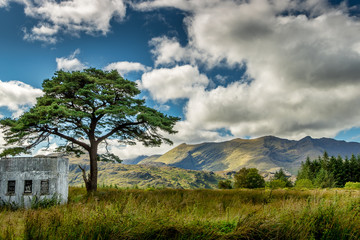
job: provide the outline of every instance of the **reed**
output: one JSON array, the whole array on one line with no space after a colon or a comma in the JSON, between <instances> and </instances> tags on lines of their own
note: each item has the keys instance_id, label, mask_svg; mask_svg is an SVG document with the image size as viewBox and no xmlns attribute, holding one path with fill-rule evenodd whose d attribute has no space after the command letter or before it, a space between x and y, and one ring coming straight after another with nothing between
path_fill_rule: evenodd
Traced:
<instances>
[{"instance_id":1,"label":"reed","mask_svg":"<svg viewBox=\"0 0 360 240\"><path fill-rule=\"evenodd\" d=\"M0 239L360 239L360 191L340 189L306 190L249 190L245 189L229 190L216 190L132 189L103 188L94 194L88 195L84 188L70 188L69 203L65 205L34 209L21 209L15 210L4 208L0 211Z\"/></svg>"}]
</instances>

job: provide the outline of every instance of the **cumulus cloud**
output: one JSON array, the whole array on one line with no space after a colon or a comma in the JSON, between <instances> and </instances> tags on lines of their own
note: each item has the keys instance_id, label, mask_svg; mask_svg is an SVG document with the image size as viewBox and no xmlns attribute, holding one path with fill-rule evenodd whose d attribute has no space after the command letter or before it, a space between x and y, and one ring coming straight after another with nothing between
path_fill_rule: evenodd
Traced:
<instances>
[{"instance_id":1,"label":"cumulus cloud","mask_svg":"<svg viewBox=\"0 0 360 240\"><path fill-rule=\"evenodd\" d=\"M34 151L32 155L34 156L39 155L48 155L54 153L56 153L56 151L58 147L57 143L53 143L51 144L47 147L43 147L39 149L36 151ZM52 138L49 140L53 140Z\"/></svg>"},{"instance_id":2,"label":"cumulus cloud","mask_svg":"<svg viewBox=\"0 0 360 240\"><path fill-rule=\"evenodd\" d=\"M11 117L18 117L29 107L33 106L36 102L36 98L42 96L43 93L41 89L36 89L31 86L19 81L15 81L3 82L0 79L0 107L5 107L9 109L13 113Z\"/></svg>"},{"instance_id":3,"label":"cumulus cloud","mask_svg":"<svg viewBox=\"0 0 360 240\"><path fill-rule=\"evenodd\" d=\"M8 4L9 0L0 0L0 7L6 7Z\"/></svg>"},{"instance_id":4,"label":"cumulus cloud","mask_svg":"<svg viewBox=\"0 0 360 240\"><path fill-rule=\"evenodd\" d=\"M57 69L59 70L70 71L80 71L86 68L86 65L84 64L77 58L75 57L81 52L79 51L81 50L77 49L68 57L66 57L56 58L57 65Z\"/></svg>"},{"instance_id":5,"label":"cumulus cloud","mask_svg":"<svg viewBox=\"0 0 360 240\"><path fill-rule=\"evenodd\" d=\"M136 62L133 62L123 61L121 62L117 62L111 63L104 68L104 70L108 71L112 70L116 70L122 75L124 75L130 72L134 72L132 71L139 72L145 72L151 70L151 68L144 65L140 63Z\"/></svg>"},{"instance_id":6,"label":"cumulus cloud","mask_svg":"<svg viewBox=\"0 0 360 240\"><path fill-rule=\"evenodd\" d=\"M171 69L165 68L155 69L150 72L144 73L140 83L140 87L148 90L153 98L161 102L165 102L172 99L183 98L189 98L193 95L200 90L204 89L209 83L209 79L203 74L201 74L197 68L190 65L184 65L182 66L177 66Z\"/></svg>"},{"instance_id":7,"label":"cumulus cloud","mask_svg":"<svg viewBox=\"0 0 360 240\"><path fill-rule=\"evenodd\" d=\"M149 43L153 48L151 52L155 58L155 66L164 65L173 65L179 63L185 62L190 63L194 65L198 59L204 57L205 53L201 53L196 49L189 46L187 47L181 46L176 38L169 38L165 36L160 37L156 37L152 39Z\"/></svg>"},{"instance_id":8,"label":"cumulus cloud","mask_svg":"<svg viewBox=\"0 0 360 240\"><path fill-rule=\"evenodd\" d=\"M74 35L78 35L83 32L87 34L99 34L106 35L110 30L110 21L114 19L120 21L125 17L126 11L126 7L123 0L74 0L62 1L44 0L40 1L34 0L16 0L16 2L22 3L25 7L25 14L28 16L39 20L38 25L29 30L25 28L24 31L24 39L32 41L42 41L46 43L56 43L58 33L69 33ZM0 7L7 5L8 0L0 0Z\"/></svg>"},{"instance_id":9,"label":"cumulus cloud","mask_svg":"<svg viewBox=\"0 0 360 240\"><path fill-rule=\"evenodd\" d=\"M138 143L135 145L119 145L117 141L113 140L108 141L109 145L109 150L118 156L122 159L129 159L134 158L140 155L149 155L163 154L175 147L183 143L191 144L195 144L200 142L209 141L217 142L222 141L230 140L233 136L219 136L218 132L199 128L195 128L192 125L185 121L182 121L177 123L174 129L178 131L178 133L174 135L164 135L169 138L173 141L173 145L163 144L158 147L146 147L140 143ZM101 150L104 151L104 149Z\"/></svg>"},{"instance_id":10,"label":"cumulus cloud","mask_svg":"<svg viewBox=\"0 0 360 240\"><path fill-rule=\"evenodd\" d=\"M59 28L56 26L50 26L46 24L40 24L37 26L32 28L32 29L29 33L28 31L25 27L23 30L24 34L24 40L31 41L31 42L36 41L40 41L44 42L48 44L54 44L57 42L57 38L54 35L58 32Z\"/></svg>"},{"instance_id":11,"label":"cumulus cloud","mask_svg":"<svg viewBox=\"0 0 360 240\"><path fill-rule=\"evenodd\" d=\"M157 0L142 2L136 8L146 11L162 7L174 7L191 13L184 21L188 34L188 44L182 47L176 39L164 37L155 38L152 43L156 64L177 64L181 62L192 64L201 62L210 68L225 63L230 67L246 66L246 75L253 79L251 83L242 81L241 75L238 82L210 89L189 86L187 91L192 94L182 94L183 88L176 86L179 90L170 97L167 91L150 90L155 98L162 101L187 96L189 100L184 111L188 129L201 129L205 131L212 131L222 128L228 129L236 136L258 136L271 134L284 137L297 138L309 135L316 137L334 137L339 131L360 125L360 97L356 92L360 87L360 41L360 19L351 16L345 4L334 7L325 0L317 1L283 0L279 1L261 0L242 1L228 0L223 1L183 0ZM168 75L177 74L176 68L162 69ZM171 88L172 81L162 81L162 89ZM143 86L151 88L152 84ZM145 74L142 80L146 80Z\"/></svg>"}]
</instances>

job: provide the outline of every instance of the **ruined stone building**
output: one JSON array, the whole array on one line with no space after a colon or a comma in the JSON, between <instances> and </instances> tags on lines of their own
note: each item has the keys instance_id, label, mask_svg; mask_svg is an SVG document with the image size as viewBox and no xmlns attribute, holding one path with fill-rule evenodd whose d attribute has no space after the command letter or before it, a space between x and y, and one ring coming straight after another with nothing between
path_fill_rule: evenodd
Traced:
<instances>
[{"instance_id":1,"label":"ruined stone building","mask_svg":"<svg viewBox=\"0 0 360 240\"><path fill-rule=\"evenodd\" d=\"M69 161L67 158L59 157L16 157L12 158L0 158L0 204L3 202L9 202L29 207L34 196L36 196L40 199L53 197L54 195L58 196L61 203L66 203L68 196L68 183Z\"/></svg>"}]
</instances>

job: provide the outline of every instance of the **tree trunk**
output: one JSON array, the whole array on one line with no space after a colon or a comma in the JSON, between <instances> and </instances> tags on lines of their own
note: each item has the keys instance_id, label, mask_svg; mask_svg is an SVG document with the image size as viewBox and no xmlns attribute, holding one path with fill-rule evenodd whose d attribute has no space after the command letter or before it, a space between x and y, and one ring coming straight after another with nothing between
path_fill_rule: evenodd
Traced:
<instances>
[{"instance_id":1,"label":"tree trunk","mask_svg":"<svg viewBox=\"0 0 360 240\"><path fill-rule=\"evenodd\" d=\"M90 162L90 173L86 183L86 188L88 193L97 191L97 179L98 175L97 158L97 146L95 146L93 145L90 150L89 152Z\"/></svg>"}]
</instances>

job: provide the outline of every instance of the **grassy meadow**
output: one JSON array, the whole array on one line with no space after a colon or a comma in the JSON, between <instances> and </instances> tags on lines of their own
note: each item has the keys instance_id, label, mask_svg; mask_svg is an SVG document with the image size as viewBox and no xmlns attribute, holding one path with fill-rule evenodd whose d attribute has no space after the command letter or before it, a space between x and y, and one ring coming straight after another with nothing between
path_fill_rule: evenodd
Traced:
<instances>
[{"instance_id":1,"label":"grassy meadow","mask_svg":"<svg viewBox=\"0 0 360 240\"><path fill-rule=\"evenodd\" d=\"M40 209L12 209L4 206L0 211L0 239L360 239L360 191L339 189L307 190L249 190L245 189L225 190L139 189L122 189L102 188L94 195L87 195L84 188L70 187L69 204Z\"/></svg>"}]
</instances>

